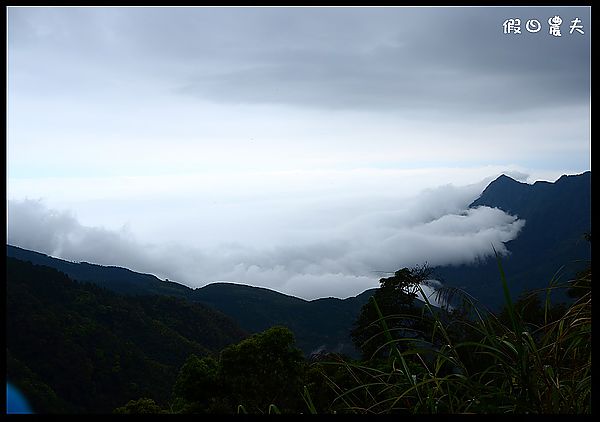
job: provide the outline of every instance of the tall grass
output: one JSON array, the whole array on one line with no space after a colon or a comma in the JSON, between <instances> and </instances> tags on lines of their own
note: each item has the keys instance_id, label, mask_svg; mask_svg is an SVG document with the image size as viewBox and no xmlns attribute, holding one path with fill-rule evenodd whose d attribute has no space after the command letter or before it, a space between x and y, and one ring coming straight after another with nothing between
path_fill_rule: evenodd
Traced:
<instances>
[{"instance_id":1,"label":"tall grass","mask_svg":"<svg viewBox=\"0 0 600 422\"><path fill-rule=\"evenodd\" d=\"M373 302L379 314L379 334L366 341L376 341L383 338L379 350L389 351L387 361L347 362L332 362L343 367L353 386L343 385L328 375L327 380L335 395L331 408L340 412L366 413L591 413L591 288L586 291L558 318L549 318L550 303L548 299L550 289L565 288L552 280L546 292L543 323L536 325L527 320L513 302L500 259L496 254L508 317L504 322L495 314L482 309L472 297L462 295L464 316L448 319L431 304L421 289L425 302L421 316L407 315L382 315L373 297ZM430 320L431 332L420 332L420 338L398 338L388 323L397 318L421 318ZM461 293L454 289L453 294Z\"/></svg>"}]
</instances>

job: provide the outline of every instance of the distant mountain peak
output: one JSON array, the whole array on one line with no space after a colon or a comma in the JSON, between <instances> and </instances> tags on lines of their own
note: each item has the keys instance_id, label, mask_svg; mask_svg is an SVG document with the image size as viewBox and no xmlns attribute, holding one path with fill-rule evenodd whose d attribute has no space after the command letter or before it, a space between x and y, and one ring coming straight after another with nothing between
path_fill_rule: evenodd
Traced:
<instances>
[{"instance_id":1,"label":"distant mountain peak","mask_svg":"<svg viewBox=\"0 0 600 422\"><path fill-rule=\"evenodd\" d=\"M519 181L503 173L490 183L486 189L490 187L491 186L500 184L500 185L504 184L523 185L528 185L527 183Z\"/></svg>"},{"instance_id":2,"label":"distant mountain peak","mask_svg":"<svg viewBox=\"0 0 600 422\"><path fill-rule=\"evenodd\" d=\"M511 181L516 182L516 180L507 175L503 173L495 179L492 183L504 181Z\"/></svg>"},{"instance_id":3,"label":"distant mountain peak","mask_svg":"<svg viewBox=\"0 0 600 422\"><path fill-rule=\"evenodd\" d=\"M566 174L562 175L559 179L557 179L555 183L563 183L567 181L572 181L578 179L591 179L591 170L590 170L577 174L568 175Z\"/></svg>"},{"instance_id":4,"label":"distant mountain peak","mask_svg":"<svg viewBox=\"0 0 600 422\"><path fill-rule=\"evenodd\" d=\"M470 204L470 207L484 206L493 206L502 208L506 211L510 211L502 207L508 198L519 198L527 192L531 187L531 185L516 180L504 174L502 174L488 184L488 185L477 199Z\"/></svg>"},{"instance_id":5,"label":"distant mountain peak","mask_svg":"<svg viewBox=\"0 0 600 422\"><path fill-rule=\"evenodd\" d=\"M567 280L584 267L591 259L590 243L585 241L586 237L591 231L591 170L580 174L564 175L555 181L538 181L532 184L519 182L504 174L495 179L469 207L485 206L499 209L526 222L517 237L504 243L510 254L502 258L502 265L510 284L511 293L516 297L525 291L546 288L551 280ZM462 288L488 306L498 309L503 305L503 292L498 283L498 268L494 258L474 265L448 266L436 269L437 276L448 285ZM556 294L561 295L559 288Z\"/></svg>"},{"instance_id":6,"label":"distant mountain peak","mask_svg":"<svg viewBox=\"0 0 600 422\"><path fill-rule=\"evenodd\" d=\"M499 208L511 214L524 218L531 212L533 204L541 201L546 203L555 201L562 197L565 200L569 201L569 196L574 192L586 191L585 186L589 186L591 175L591 171L587 171L580 174L568 175L564 175L554 182L540 181L530 184L518 181L505 174L499 176L487 186L478 198L470 204L470 207L486 206Z\"/></svg>"}]
</instances>

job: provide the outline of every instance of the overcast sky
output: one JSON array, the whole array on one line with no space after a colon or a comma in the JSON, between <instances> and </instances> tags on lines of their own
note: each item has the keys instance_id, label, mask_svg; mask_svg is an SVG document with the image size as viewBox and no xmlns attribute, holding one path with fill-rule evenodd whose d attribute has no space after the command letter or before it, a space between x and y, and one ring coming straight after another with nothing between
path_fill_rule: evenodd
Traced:
<instances>
[{"instance_id":1,"label":"overcast sky","mask_svg":"<svg viewBox=\"0 0 600 422\"><path fill-rule=\"evenodd\" d=\"M469 262L484 258L517 235L526 222L491 208L467 209L492 179L503 173L528 183L591 170L590 101L590 7L543 7L245 8L192 8L12 7L8 8L7 200L7 242L66 259L122 266L197 287L217 280L262 286L308 299L326 296L349 297L376 286L381 273L426 262L435 265ZM504 34L503 21L521 18L521 34ZM561 37L550 35L548 18L561 16ZM539 32L528 32L526 22L534 18L542 24Z\"/></svg>"}]
</instances>

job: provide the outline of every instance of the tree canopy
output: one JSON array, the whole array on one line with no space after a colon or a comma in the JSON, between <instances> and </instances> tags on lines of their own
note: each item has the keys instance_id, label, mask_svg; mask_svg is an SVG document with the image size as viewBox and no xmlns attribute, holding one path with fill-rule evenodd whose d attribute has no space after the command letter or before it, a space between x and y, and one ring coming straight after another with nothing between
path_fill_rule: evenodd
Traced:
<instances>
[{"instance_id":1,"label":"tree canopy","mask_svg":"<svg viewBox=\"0 0 600 422\"><path fill-rule=\"evenodd\" d=\"M380 286L367 304L363 306L351 334L355 346L361 350L364 359L385 356L387 348L382 347L387 340L386 331L396 339L417 337L419 330L423 329L421 308L415 305L415 301L420 284L428 278L430 272L426 265L410 269L405 267L395 272L393 276L380 279Z\"/></svg>"}]
</instances>

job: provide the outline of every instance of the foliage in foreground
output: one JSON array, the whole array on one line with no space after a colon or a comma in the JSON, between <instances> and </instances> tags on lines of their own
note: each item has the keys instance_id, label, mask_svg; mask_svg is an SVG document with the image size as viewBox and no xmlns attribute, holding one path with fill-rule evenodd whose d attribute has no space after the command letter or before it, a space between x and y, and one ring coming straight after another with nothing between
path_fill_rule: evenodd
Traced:
<instances>
[{"instance_id":1,"label":"foliage in foreground","mask_svg":"<svg viewBox=\"0 0 600 422\"><path fill-rule=\"evenodd\" d=\"M561 286L553 282L546 291L529 293L512 302L502 268L498 260L501 281L505 289L506 307L497 315L479 308L473 299L463 294L463 307L444 312L428 303L419 309L409 305L406 296L393 299L392 295L411 295L410 290L388 289L389 296L375 295L363 314L374 317L370 324L365 318L357 320L356 337L367 342L362 360L352 360L337 354L316 355L308 362L303 360L288 329L281 327L273 328L225 349L218 358L192 356L182 368L174 388L174 399L168 412L183 413L351 413L368 414L391 413L421 414L438 413L591 413L591 266L574 280ZM423 274L422 269L400 270L391 279L382 279L382 284L410 284L410 279L419 280ZM576 300L569 306L562 304L551 305L548 299L552 289L567 288ZM394 306L387 306L395 300L405 305L395 309L406 312L393 314ZM141 404L131 402L128 407L134 411ZM143 409L152 408L153 403L143 402ZM360 326L371 334L360 335Z\"/></svg>"},{"instance_id":2,"label":"foliage in foreground","mask_svg":"<svg viewBox=\"0 0 600 422\"><path fill-rule=\"evenodd\" d=\"M336 410L365 413L591 413L591 267L565 286L552 285L544 292L532 292L513 305L502 268L498 260L502 284L505 290L506 305L500 316L478 310L473 300L465 296L465 306L461 313L454 312L450 320L444 319L428 302L419 318L431 320L434 328L429 332L422 332L419 339L395 338L386 321L395 317L379 313L380 332L388 341L379 347L389 350L387 360L379 360L380 368L368 362L344 362L340 364L351 378L357 380L352 387L338 385L333 378L327 380L336 393ZM571 294L578 299L567 308L540 301L540 293L550 294L551 289L567 287L578 292Z\"/></svg>"},{"instance_id":3,"label":"foliage in foreground","mask_svg":"<svg viewBox=\"0 0 600 422\"><path fill-rule=\"evenodd\" d=\"M301 405L301 398L297 393L300 389L300 383L304 360L302 352L294 346L294 334L286 327L273 327L263 332L253 335L237 344L229 346L222 351L218 359L211 357L200 358L192 354L182 368L174 386L174 399L172 411L179 413L234 413L239 411L245 413L263 413L272 409L271 405L277 404L276 411L295 412Z\"/></svg>"}]
</instances>

